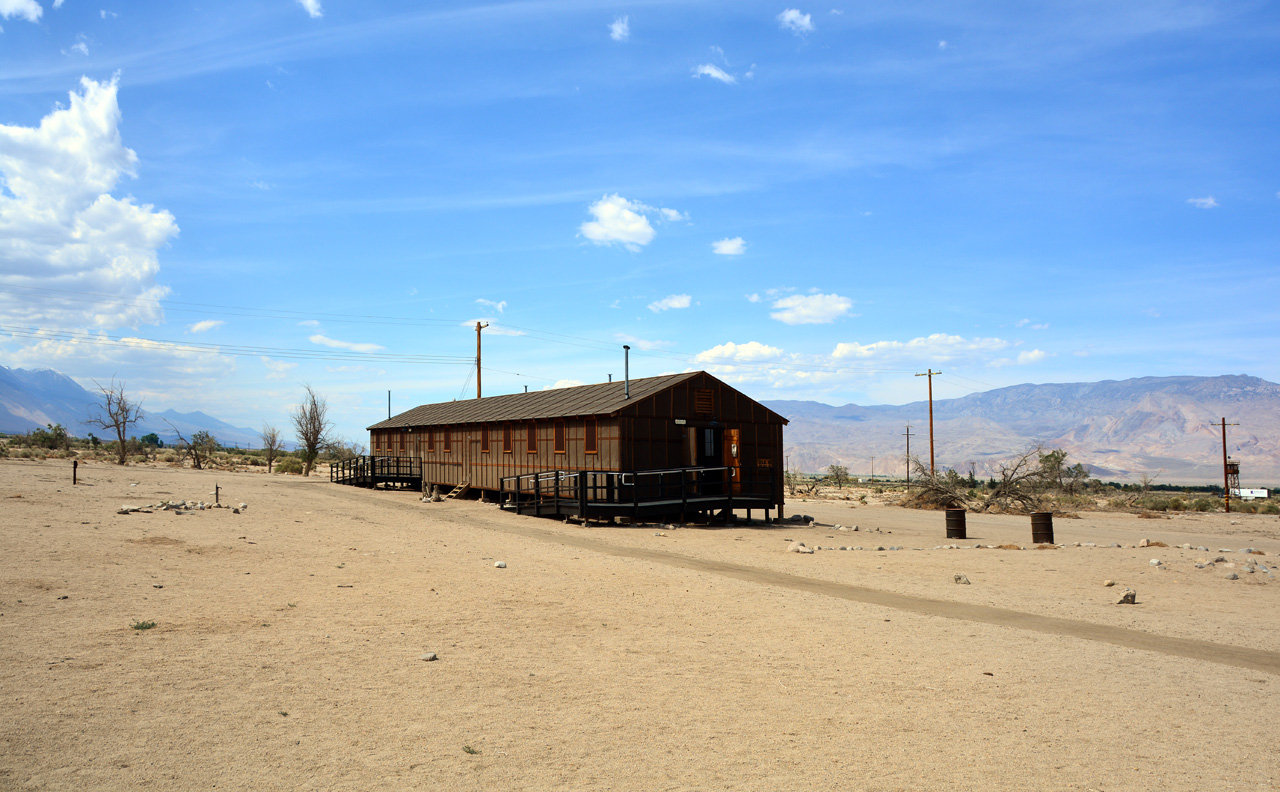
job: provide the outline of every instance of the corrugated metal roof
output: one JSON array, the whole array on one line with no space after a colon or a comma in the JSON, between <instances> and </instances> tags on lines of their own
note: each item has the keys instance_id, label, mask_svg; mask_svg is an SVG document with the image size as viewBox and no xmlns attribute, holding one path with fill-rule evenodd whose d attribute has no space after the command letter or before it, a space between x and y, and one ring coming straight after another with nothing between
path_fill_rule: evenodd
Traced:
<instances>
[{"instance_id":1,"label":"corrugated metal roof","mask_svg":"<svg viewBox=\"0 0 1280 792\"><path fill-rule=\"evenodd\" d=\"M630 400L624 397L624 385L621 381L423 405L368 427L372 429L514 421L611 414L705 372L690 372L630 380Z\"/></svg>"}]
</instances>

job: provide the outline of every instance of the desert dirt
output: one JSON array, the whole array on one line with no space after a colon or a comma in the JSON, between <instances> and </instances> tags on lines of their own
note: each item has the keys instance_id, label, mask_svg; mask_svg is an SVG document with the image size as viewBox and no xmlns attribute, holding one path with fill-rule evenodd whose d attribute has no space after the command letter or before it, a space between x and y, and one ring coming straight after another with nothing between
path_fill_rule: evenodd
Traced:
<instances>
[{"instance_id":1,"label":"desert dirt","mask_svg":"<svg viewBox=\"0 0 1280 792\"><path fill-rule=\"evenodd\" d=\"M421 503L416 493L368 491L290 476L82 464L75 488L66 461L6 461L0 468L0 789L635 790L1280 789L1280 575L1261 571L1280 560L1280 519L1262 515L1183 514L1164 519L1093 513L1054 521L1058 549L1032 550L1028 517L968 515L968 541L946 540L942 513L832 501L787 504L820 524L724 527L586 526L515 516L476 501ZM215 482L222 502L248 509L116 514L120 507L212 498ZM790 542L865 549L785 553ZM1137 591L1137 605L1114 604L1126 586ZM1017 544L1028 550L972 549L973 545ZM1143 537L1171 547L1133 548Z\"/></svg>"}]
</instances>

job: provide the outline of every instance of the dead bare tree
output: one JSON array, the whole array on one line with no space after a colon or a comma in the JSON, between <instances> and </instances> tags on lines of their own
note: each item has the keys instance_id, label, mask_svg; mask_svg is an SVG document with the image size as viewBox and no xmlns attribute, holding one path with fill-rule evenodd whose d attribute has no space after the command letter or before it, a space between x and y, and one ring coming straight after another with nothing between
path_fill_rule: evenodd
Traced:
<instances>
[{"instance_id":1,"label":"dead bare tree","mask_svg":"<svg viewBox=\"0 0 1280 792\"><path fill-rule=\"evenodd\" d=\"M118 386L113 378L107 387L93 381L103 400L103 404L95 405L95 411L84 423L115 432L117 439L118 464L126 465L128 452L126 440L129 427L139 421L143 415L140 403L128 398L123 381Z\"/></svg>"},{"instance_id":2,"label":"dead bare tree","mask_svg":"<svg viewBox=\"0 0 1280 792\"><path fill-rule=\"evenodd\" d=\"M264 424L261 433L261 437L268 467L268 473L272 472L274 461L282 449L282 444L279 431L277 428L268 424Z\"/></svg>"},{"instance_id":3,"label":"dead bare tree","mask_svg":"<svg viewBox=\"0 0 1280 792\"><path fill-rule=\"evenodd\" d=\"M910 459L910 464L916 475L913 481L914 490L907 503L921 509L967 508L970 504L967 494L967 483L952 469L931 473L929 466L913 455Z\"/></svg>"},{"instance_id":4,"label":"dead bare tree","mask_svg":"<svg viewBox=\"0 0 1280 792\"><path fill-rule=\"evenodd\" d=\"M987 496L986 510L1014 513L1028 513L1043 510L1044 472L1041 466L1042 448L1037 446L998 466L995 486Z\"/></svg>"},{"instance_id":5,"label":"dead bare tree","mask_svg":"<svg viewBox=\"0 0 1280 792\"><path fill-rule=\"evenodd\" d=\"M321 396L317 395L311 385L304 385L305 393L303 400L291 413L297 438L301 447L304 466L304 476L308 476L314 467L320 451L328 442L328 435L332 428L332 424L327 418L327 401Z\"/></svg>"}]
</instances>

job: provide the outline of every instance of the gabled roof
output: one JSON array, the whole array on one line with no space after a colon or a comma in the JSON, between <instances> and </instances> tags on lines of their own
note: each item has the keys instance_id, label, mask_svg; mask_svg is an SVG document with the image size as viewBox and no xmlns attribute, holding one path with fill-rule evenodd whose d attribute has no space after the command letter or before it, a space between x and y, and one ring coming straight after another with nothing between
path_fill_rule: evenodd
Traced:
<instances>
[{"instance_id":1,"label":"gabled roof","mask_svg":"<svg viewBox=\"0 0 1280 792\"><path fill-rule=\"evenodd\" d=\"M398 428L410 426L431 426L531 420L567 417L611 415L680 383L698 376L704 372L689 372L630 380L630 400L625 397L625 384L621 381L424 405L372 425L368 429Z\"/></svg>"}]
</instances>

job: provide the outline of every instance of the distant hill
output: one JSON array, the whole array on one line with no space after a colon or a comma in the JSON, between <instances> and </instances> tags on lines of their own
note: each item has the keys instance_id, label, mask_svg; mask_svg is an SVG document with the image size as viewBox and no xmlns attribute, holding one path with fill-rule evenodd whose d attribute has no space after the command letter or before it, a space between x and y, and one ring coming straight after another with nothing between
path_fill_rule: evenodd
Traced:
<instances>
[{"instance_id":1,"label":"distant hill","mask_svg":"<svg viewBox=\"0 0 1280 792\"><path fill-rule=\"evenodd\" d=\"M105 438L103 430L83 424L95 406L101 402L98 395L85 389L64 374L52 369L23 370L0 366L0 433L20 434L51 424L62 424L73 436L84 437L91 432ZM129 431L132 437L154 433L167 443L176 441L177 436L170 424L187 437L200 430L208 430L224 446L260 447L260 436L257 430L235 426L200 412L180 413L173 410L153 411L143 404L143 419Z\"/></svg>"},{"instance_id":2,"label":"distant hill","mask_svg":"<svg viewBox=\"0 0 1280 792\"><path fill-rule=\"evenodd\" d=\"M1228 428L1228 452L1241 466L1243 486L1280 485L1280 385L1244 374L1213 377L1151 377L1091 383L1018 385L934 403L937 464L966 472L972 467L980 477L994 472L999 463L1036 444L1069 451L1069 461L1083 463L1103 479L1127 480L1150 474L1165 483L1221 483L1221 431L1215 425L1222 417L1241 426ZM815 472L833 463L846 465L854 475L868 475L874 455L876 472L903 475L906 423L912 424L911 453L928 460L928 404L924 401L898 406L834 406L808 401L771 401L764 404L792 420L784 435L794 469Z\"/></svg>"}]
</instances>

